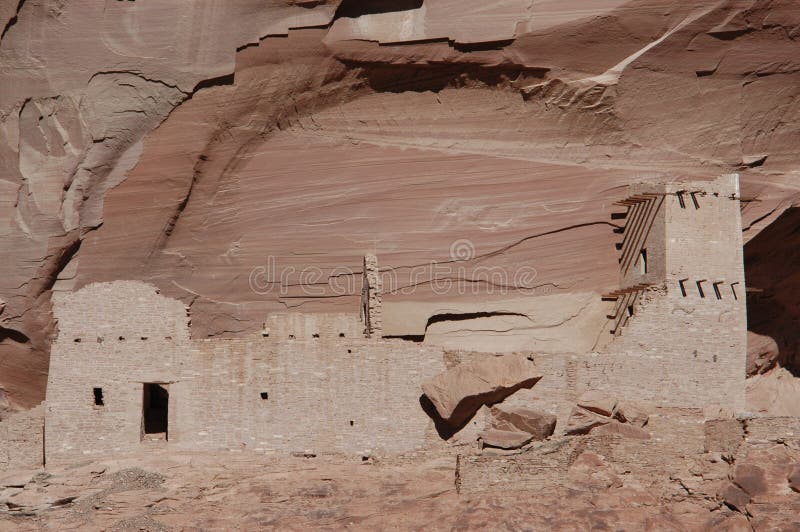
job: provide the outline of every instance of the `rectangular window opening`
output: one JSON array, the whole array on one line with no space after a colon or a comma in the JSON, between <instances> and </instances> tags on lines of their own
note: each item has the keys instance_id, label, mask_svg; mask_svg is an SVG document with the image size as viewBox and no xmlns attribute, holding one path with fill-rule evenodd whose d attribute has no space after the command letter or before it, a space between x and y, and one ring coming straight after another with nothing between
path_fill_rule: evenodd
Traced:
<instances>
[{"instance_id":1,"label":"rectangular window opening","mask_svg":"<svg viewBox=\"0 0 800 532\"><path fill-rule=\"evenodd\" d=\"M738 300L738 295L736 289L736 285L740 284L737 281L736 283L732 283L731 286L732 293L735 300Z\"/></svg>"},{"instance_id":2,"label":"rectangular window opening","mask_svg":"<svg viewBox=\"0 0 800 532\"><path fill-rule=\"evenodd\" d=\"M687 279L681 279L680 281L679 279L679 284L682 296L683 297L687 297L687 292L685 283L689 280Z\"/></svg>"},{"instance_id":3,"label":"rectangular window opening","mask_svg":"<svg viewBox=\"0 0 800 532\"><path fill-rule=\"evenodd\" d=\"M168 416L169 394L167 386L162 384L154 383L144 383L143 388L143 419L142 423L143 429L143 439L152 440L168 440Z\"/></svg>"},{"instance_id":4,"label":"rectangular window opening","mask_svg":"<svg viewBox=\"0 0 800 532\"><path fill-rule=\"evenodd\" d=\"M685 193L682 191L680 191L676 193L679 203L681 209L685 209L686 207L683 195Z\"/></svg>"},{"instance_id":5,"label":"rectangular window opening","mask_svg":"<svg viewBox=\"0 0 800 532\"><path fill-rule=\"evenodd\" d=\"M640 273L644 275L648 273L647 253L647 249L642 249L640 253Z\"/></svg>"},{"instance_id":6,"label":"rectangular window opening","mask_svg":"<svg viewBox=\"0 0 800 532\"><path fill-rule=\"evenodd\" d=\"M93 387L94 405L97 406L104 406L103 388L96 387L94 389Z\"/></svg>"},{"instance_id":7,"label":"rectangular window opening","mask_svg":"<svg viewBox=\"0 0 800 532\"><path fill-rule=\"evenodd\" d=\"M632 317L634 314L634 308L632 305L628 305L630 306L627 306L627 313L629 317Z\"/></svg>"},{"instance_id":8,"label":"rectangular window opening","mask_svg":"<svg viewBox=\"0 0 800 532\"><path fill-rule=\"evenodd\" d=\"M690 195L695 209L699 209L700 207L696 196L698 192L694 192L690 194Z\"/></svg>"}]
</instances>

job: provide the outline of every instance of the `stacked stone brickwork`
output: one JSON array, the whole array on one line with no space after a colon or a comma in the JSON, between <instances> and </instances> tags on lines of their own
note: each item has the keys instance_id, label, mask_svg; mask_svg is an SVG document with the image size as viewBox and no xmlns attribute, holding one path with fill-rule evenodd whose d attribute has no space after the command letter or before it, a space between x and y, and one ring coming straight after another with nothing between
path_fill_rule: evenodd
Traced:
<instances>
[{"instance_id":1,"label":"stacked stone brickwork","mask_svg":"<svg viewBox=\"0 0 800 532\"><path fill-rule=\"evenodd\" d=\"M367 337L381 337L383 333L382 316L382 281L379 270L377 256L369 254L364 256L363 271L362 309L365 325L365 332Z\"/></svg>"},{"instance_id":2,"label":"stacked stone brickwork","mask_svg":"<svg viewBox=\"0 0 800 532\"><path fill-rule=\"evenodd\" d=\"M278 340L301 339L314 339L359 338L363 337L363 325L357 313L322 313L308 314L297 312L271 314L266 321L264 330L262 334Z\"/></svg>"},{"instance_id":3,"label":"stacked stone brickwork","mask_svg":"<svg viewBox=\"0 0 800 532\"><path fill-rule=\"evenodd\" d=\"M66 461L80 457L146 448L153 443L142 441L143 384L157 382L169 391L168 445L174 449L199 450L218 449L291 452L396 453L422 448L437 437L432 423L419 405L419 384L444 370L443 351L403 341L372 341L361 338L316 338L291 340L261 337L235 340L189 340L183 305L156 294L154 287L143 283L116 282L89 286L73 294L59 294L56 309L61 329L52 350L47 396L47 455L50 462ZM137 301L137 312L115 312L127 308L125 301ZM95 405L94 388L102 389L103 405ZM138 319L142 319L146 335L134 331ZM84 319L70 321L69 316L80 316Z\"/></svg>"},{"instance_id":4,"label":"stacked stone brickwork","mask_svg":"<svg viewBox=\"0 0 800 532\"><path fill-rule=\"evenodd\" d=\"M43 457L44 405L40 405L27 411L13 413L0 422L0 470L11 468L34 468L43 466Z\"/></svg>"}]
</instances>

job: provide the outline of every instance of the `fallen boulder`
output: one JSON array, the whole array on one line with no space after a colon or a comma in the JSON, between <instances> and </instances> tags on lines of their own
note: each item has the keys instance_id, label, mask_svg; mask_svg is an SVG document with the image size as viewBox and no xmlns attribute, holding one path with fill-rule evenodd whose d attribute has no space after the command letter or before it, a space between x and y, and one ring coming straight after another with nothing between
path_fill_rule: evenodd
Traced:
<instances>
[{"instance_id":1,"label":"fallen boulder","mask_svg":"<svg viewBox=\"0 0 800 532\"><path fill-rule=\"evenodd\" d=\"M747 336L747 344L746 375L751 376L764 373L772 368L777 364L780 355L779 350L779 346L773 338L748 331Z\"/></svg>"},{"instance_id":2,"label":"fallen boulder","mask_svg":"<svg viewBox=\"0 0 800 532\"><path fill-rule=\"evenodd\" d=\"M517 449L525 445L533 440L533 436L527 432L492 429L488 429L481 432L479 436L483 447L492 447L509 450L513 449Z\"/></svg>"},{"instance_id":3,"label":"fallen boulder","mask_svg":"<svg viewBox=\"0 0 800 532\"><path fill-rule=\"evenodd\" d=\"M603 392L595 390L589 390L580 396L576 404L582 408L607 417L613 416L616 411L617 403L616 399Z\"/></svg>"},{"instance_id":4,"label":"fallen boulder","mask_svg":"<svg viewBox=\"0 0 800 532\"><path fill-rule=\"evenodd\" d=\"M718 497L728 506L743 513L746 511L746 506L750 503L751 497L742 489L733 483L728 482L719 492Z\"/></svg>"},{"instance_id":5,"label":"fallen boulder","mask_svg":"<svg viewBox=\"0 0 800 532\"><path fill-rule=\"evenodd\" d=\"M613 420L609 417L603 416L580 407L574 407L570 415L565 432L568 435L580 435L587 434L594 428L610 423Z\"/></svg>"},{"instance_id":6,"label":"fallen boulder","mask_svg":"<svg viewBox=\"0 0 800 532\"><path fill-rule=\"evenodd\" d=\"M530 388L541 379L542 375L530 359L519 353L499 356L490 356L456 366L423 383L422 388L425 397L430 401L441 420L451 426L460 426L472 417L481 406L497 403L522 388Z\"/></svg>"},{"instance_id":7,"label":"fallen boulder","mask_svg":"<svg viewBox=\"0 0 800 532\"><path fill-rule=\"evenodd\" d=\"M613 417L622 423L626 423L640 427L644 427L647 423L649 419L649 415L646 409L640 405L627 401L619 401L617 404L616 411Z\"/></svg>"},{"instance_id":8,"label":"fallen boulder","mask_svg":"<svg viewBox=\"0 0 800 532\"><path fill-rule=\"evenodd\" d=\"M527 408L501 405L496 405L491 408L491 428L504 431L521 431L529 434L536 440L542 440L550 436L554 433L557 419L554 415Z\"/></svg>"}]
</instances>

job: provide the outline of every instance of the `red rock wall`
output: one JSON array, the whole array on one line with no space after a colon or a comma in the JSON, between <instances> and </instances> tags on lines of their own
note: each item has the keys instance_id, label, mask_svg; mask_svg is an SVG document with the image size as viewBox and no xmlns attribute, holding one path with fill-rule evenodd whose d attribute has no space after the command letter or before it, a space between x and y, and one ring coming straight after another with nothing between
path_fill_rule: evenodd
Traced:
<instances>
[{"instance_id":1,"label":"red rock wall","mask_svg":"<svg viewBox=\"0 0 800 532\"><path fill-rule=\"evenodd\" d=\"M451 243L469 238L477 254L470 267L488 263L512 272L524 265L537 269L536 283L565 292L606 291L617 283L609 205L622 196L622 185L657 175L707 177L742 168L743 196L759 199L744 208L746 239L762 230L765 215L798 203L795 148L798 143L797 9L792 1L658 2L647 0L560 3L427 1L382 10L358 1L305 3L240 0L225 3L137 2L56 3L31 0L1 9L0 67L4 73L0 95L0 233L4 260L0 265L0 383L18 406L29 407L43 400L54 323L49 309L52 290L69 290L97 281L134 278L149 281L190 307L194 337L237 336L258 332L267 313L301 305L304 311L331 312L357 307L359 293L308 295L291 279L296 294L256 294L247 283L249 273L274 255L282 268L320 268L324 276L343 265L357 271L364 253L377 253L383 266L403 272L414 264L448 262ZM486 301L524 294L531 287L513 285L506 294L488 293L488 285L481 283ZM437 301L427 279L405 300Z\"/></svg>"}]
</instances>

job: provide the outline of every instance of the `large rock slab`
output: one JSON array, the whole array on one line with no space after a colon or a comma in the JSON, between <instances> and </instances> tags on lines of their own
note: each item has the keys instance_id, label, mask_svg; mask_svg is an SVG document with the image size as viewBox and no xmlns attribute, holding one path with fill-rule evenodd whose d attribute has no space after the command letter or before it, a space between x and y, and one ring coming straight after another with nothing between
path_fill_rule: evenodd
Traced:
<instances>
[{"instance_id":1,"label":"large rock slab","mask_svg":"<svg viewBox=\"0 0 800 532\"><path fill-rule=\"evenodd\" d=\"M577 402L578 406L587 410L594 412L603 416L610 417L616 413L617 403L617 399L603 392L595 390L590 390L581 395Z\"/></svg>"},{"instance_id":2,"label":"large rock slab","mask_svg":"<svg viewBox=\"0 0 800 532\"><path fill-rule=\"evenodd\" d=\"M491 356L459 365L422 384L422 391L433 406L440 419L450 425L458 426L470 418L481 406L496 403L522 388L530 388L543 377L532 361L523 355L510 354L501 356Z\"/></svg>"},{"instance_id":3,"label":"large rock slab","mask_svg":"<svg viewBox=\"0 0 800 532\"><path fill-rule=\"evenodd\" d=\"M613 417L623 423L627 423L641 427L645 426L649 419L648 409L640 404L622 400L617 403L617 407Z\"/></svg>"},{"instance_id":4,"label":"large rock slab","mask_svg":"<svg viewBox=\"0 0 800 532\"><path fill-rule=\"evenodd\" d=\"M594 428L610 423L613 420L609 417L603 416L588 410L576 406L572 411L568 420L567 426L565 430L565 434L570 435L582 435L587 434Z\"/></svg>"},{"instance_id":5,"label":"large rock slab","mask_svg":"<svg viewBox=\"0 0 800 532\"><path fill-rule=\"evenodd\" d=\"M533 440L533 436L529 433L521 431L516 431L492 429L488 429L480 433L481 442L484 447L493 447L507 450L520 448Z\"/></svg>"},{"instance_id":6,"label":"large rock slab","mask_svg":"<svg viewBox=\"0 0 800 532\"><path fill-rule=\"evenodd\" d=\"M501 404L491 407L491 428L506 431L520 431L528 433L536 440L542 440L552 435L555 429L557 419L554 415L523 407L512 407Z\"/></svg>"},{"instance_id":7,"label":"large rock slab","mask_svg":"<svg viewBox=\"0 0 800 532\"><path fill-rule=\"evenodd\" d=\"M748 376L764 373L773 368L779 360L780 354L779 347L776 341L771 337L748 331L747 336L747 355L746 370Z\"/></svg>"}]
</instances>

